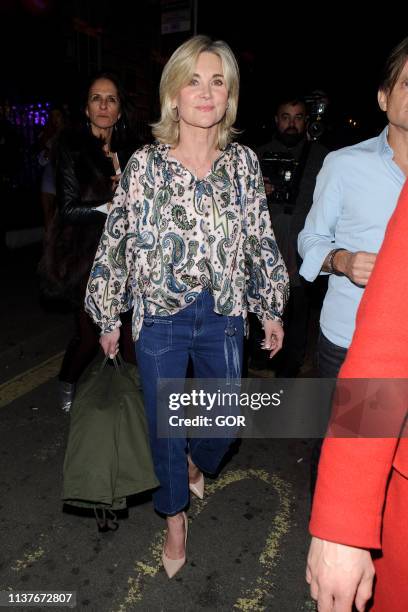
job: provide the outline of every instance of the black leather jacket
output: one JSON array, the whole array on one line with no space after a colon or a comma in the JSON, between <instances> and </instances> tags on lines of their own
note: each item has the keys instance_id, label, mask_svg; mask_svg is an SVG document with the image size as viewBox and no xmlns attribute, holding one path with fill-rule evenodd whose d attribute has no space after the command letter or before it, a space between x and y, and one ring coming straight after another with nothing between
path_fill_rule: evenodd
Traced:
<instances>
[{"instance_id":1,"label":"black leather jacket","mask_svg":"<svg viewBox=\"0 0 408 612\"><path fill-rule=\"evenodd\" d=\"M100 227L105 223L106 215L95 208L112 200L113 194L111 177L116 174L111 159L104 154L100 141L88 133L83 132L78 134L66 134L61 138L57 158L57 201L60 218L64 223L75 224L95 224ZM117 152L121 169L123 171L133 150L122 150Z\"/></svg>"},{"instance_id":2,"label":"black leather jacket","mask_svg":"<svg viewBox=\"0 0 408 612\"><path fill-rule=\"evenodd\" d=\"M66 297L82 305L86 284L106 219L106 214L94 208L112 200L113 192L111 178L115 173L111 159L104 154L101 142L87 132L66 133L61 136L57 153L57 205L58 213L53 220L52 229L47 238L43 257L39 268L44 294L53 297ZM122 172L134 148L117 151Z\"/></svg>"}]
</instances>

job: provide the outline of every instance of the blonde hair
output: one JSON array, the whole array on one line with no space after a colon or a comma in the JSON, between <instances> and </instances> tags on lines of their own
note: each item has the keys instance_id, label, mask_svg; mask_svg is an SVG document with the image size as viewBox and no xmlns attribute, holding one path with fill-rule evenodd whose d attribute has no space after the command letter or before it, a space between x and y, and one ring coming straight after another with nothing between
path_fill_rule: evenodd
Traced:
<instances>
[{"instance_id":1,"label":"blonde hair","mask_svg":"<svg viewBox=\"0 0 408 612\"><path fill-rule=\"evenodd\" d=\"M187 85L192 78L199 55L204 52L212 53L220 57L228 93L228 104L225 115L218 125L218 147L223 150L239 131L233 127L237 114L239 91L239 68L235 57L229 46L223 41L213 41L207 36L199 35L191 38L176 49L164 67L160 83L160 94L161 116L159 121L151 125L153 135L159 142L173 146L177 145L179 141L179 124L171 103L183 87Z\"/></svg>"}]
</instances>

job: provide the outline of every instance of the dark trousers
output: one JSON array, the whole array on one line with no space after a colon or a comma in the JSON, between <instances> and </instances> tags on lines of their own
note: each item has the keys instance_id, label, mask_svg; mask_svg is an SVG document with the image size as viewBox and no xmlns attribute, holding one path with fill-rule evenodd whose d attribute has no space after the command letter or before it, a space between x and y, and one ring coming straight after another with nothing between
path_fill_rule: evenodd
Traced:
<instances>
[{"instance_id":1,"label":"dark trousers","mask_svg":"<svg viewBox=\"0 0 408 612\"><path fill-rule=\"evenodd\" d=\"M318 347L317 364L319 377L324 378L337 378L340 369L347 355L347 349L334 344L325 337L321 331L320 332L318 342Z\"/></svg>"},{"instance_id":2,"label":"dark trousers","mask_svg":"<svg viewBox=\"0 0 408 612\"><path fill-rule=\"evenodd\" d=\"M305 357L311 301L310 294L310 288L303 279L300 286L291 287L289 300L285 309L283 319L285 335L281 351L269 362L268 357L268 351L261 350L260 345L264 337L262 327L255 315L249 313L250 332L248 342L248 355L250 362L250 366L261 369L269 367L276 370L276 375L280 377L295 377L299 372Z\"/></svg>"},{"instance_id":3,"label":"dark trousers","mask_svg":"<svg viewBox=\"0 0 408 612\"><path fill-rule=\"evenodd\" d=\"M290 295L288 303L286 307L284 317L285 335L282 349L275 358L277 362L277 376L282 377L292 377L297 375L303 363L305 357L311 301L310 296L310 288L303 279L301 285L290 288Z\"/></svg>"},{"instance_id":4,"label":"dark trousers","mask_svg":"<svg viewBox=\"0 0 408 612\"><path fill-rule=\"evenodd\" d=\"M334 344L325 337L320 330L318 342L317 359L318 373L320 378L337 378L340 369L347 355L347 349ZM323 440L317 438L312 449L311 457L310 476L310 483L311 497L313 498L317 477L318 468ZM328 416L331 412L331 405L328 409Z\"/></svg>"}]
</instances>

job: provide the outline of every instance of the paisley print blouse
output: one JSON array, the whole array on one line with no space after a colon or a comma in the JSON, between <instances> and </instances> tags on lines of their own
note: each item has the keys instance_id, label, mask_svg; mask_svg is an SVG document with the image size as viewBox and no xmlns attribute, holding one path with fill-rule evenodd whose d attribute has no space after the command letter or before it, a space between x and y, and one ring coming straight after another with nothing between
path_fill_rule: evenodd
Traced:
<instances>
[{"instance_id":1,"label":"paisley print blouse","mask_svg":"<svg viewBox=\"0 0 408 612\"><path fill-rule=\"evenodd\" d=\"M253 150L233 142L226 148L203 179L198 179L178 161L171 158L170 147L162 144L148 145L134 152L123 174L104 228L89 280L85 301L86 309L105 334L120 325L119 313L133 307L133 337L137 339L145 313L161 316L174 314L191 303L203 289L208 289L214 296L215 312L224 315L246 315L247 311L254 312L261 321L265 318L280 320L289 292L288 275L273 234L258 160Z\"/></svg>"}]
</instances>

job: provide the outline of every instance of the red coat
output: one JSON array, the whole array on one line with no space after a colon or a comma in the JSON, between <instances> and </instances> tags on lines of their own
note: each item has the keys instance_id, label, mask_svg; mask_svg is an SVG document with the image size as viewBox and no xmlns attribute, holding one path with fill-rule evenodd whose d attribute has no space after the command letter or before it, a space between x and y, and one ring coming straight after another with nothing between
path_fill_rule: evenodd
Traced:
<instances>
[{"instance_id":1,"label":"red coat","mask_svg":"<svg viewBox=\"0 0 408 612\"><path fill-rule=\"evenodd\" d=\"M310 526L311 534L320 538L358 547L381 549L380 559L376 562L377 583L373 608L379 612L406 612L408 608L408 438L332 438L325 439L322 452ZM396 209L388 225L384 241L358 311L354 336L338 378L408 378L408 180L404 186ZM408 396L404 408L404 416L408 405Z\"/></svg>"}]
</instances>

